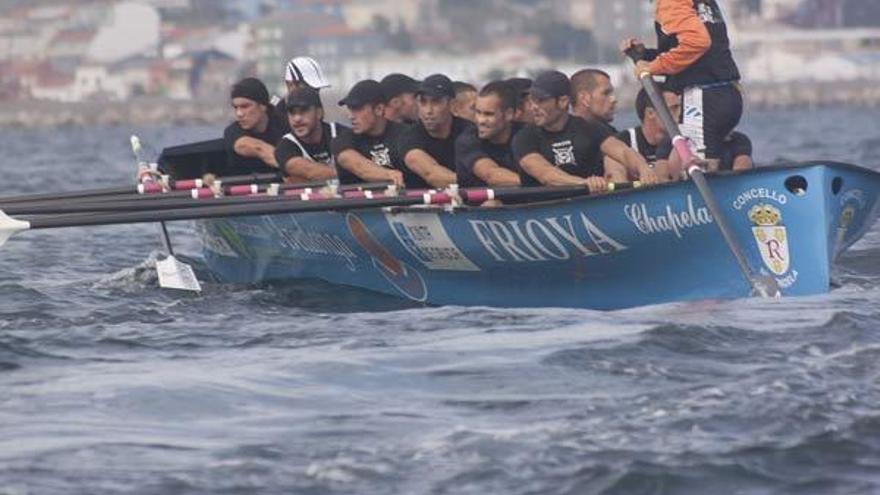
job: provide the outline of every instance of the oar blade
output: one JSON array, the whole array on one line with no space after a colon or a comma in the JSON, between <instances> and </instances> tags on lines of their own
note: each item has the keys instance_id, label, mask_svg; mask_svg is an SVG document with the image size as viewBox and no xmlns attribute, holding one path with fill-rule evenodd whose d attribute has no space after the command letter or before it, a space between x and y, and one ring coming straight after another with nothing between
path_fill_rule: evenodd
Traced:
<instances>
[{"instance_id":1,"label":"oar blade","mask_svg":"<svg viewBox=\"0 0 880 495\"><path fill-rule=\"evenodd\" d=\"M30 229L30 222L18 220L10 217L0 210L0 246L3 246L11 236L20 231Z\"/></svg>"},{"instance_id":2,"label":"oar blade","mask_svg":"<svg viewBox=\"0 0 880 495\"><path fill-rule=\"evenodd\" d=\"M160 287L168 289L174 289L193 292L201 292L202 288L191 266L178 260L175 256L170 255L163 260L156 261L156 267L158 275Z\"/></svg>"}]
</instances>

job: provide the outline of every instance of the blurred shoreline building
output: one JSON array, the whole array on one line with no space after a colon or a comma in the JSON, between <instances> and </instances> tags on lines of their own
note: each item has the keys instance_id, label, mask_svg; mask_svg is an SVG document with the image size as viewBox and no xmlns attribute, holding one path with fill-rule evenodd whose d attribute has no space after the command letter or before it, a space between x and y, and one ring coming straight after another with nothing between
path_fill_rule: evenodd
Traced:
<instances>
[{"instance_id":1,"label":"blurred shoreline building","mask_svg":"<svg viewBox=\"0 0 880 495\"><path fill-rule=\"evenodd\" d=\"M320 62L332 84L342 91L361 78L380 78L390 72L405 72L419 78L438 71L479 84L497 76L528 75L553 66L569 72L588 65L600 65L624 79L629 72L616 47L622 38L633 35L653 43L653 4L645 0L296 0L77 0L0 0L0 99L47 99L59 101L122 100L143 95L185 100L192 98L226 100L229 84L246 74L261 77L273 91L282 91L283 66L293 56L312 56ZM747 83L788 83L796 79L880 81L878 53L880 49L880 0L719 0L730 22L732 41Z\"/></svg>"}]
</instances>

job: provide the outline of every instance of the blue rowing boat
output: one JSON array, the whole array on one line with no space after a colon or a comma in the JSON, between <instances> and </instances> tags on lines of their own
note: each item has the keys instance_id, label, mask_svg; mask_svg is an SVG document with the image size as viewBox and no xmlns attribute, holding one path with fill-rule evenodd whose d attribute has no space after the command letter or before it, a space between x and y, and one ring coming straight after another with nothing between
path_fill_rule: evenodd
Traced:
<instances>
[{"instance_id":1,"label":"blue rowing boat","mask_svg":"<svg viewBox=\"0 0 880 495\"><path fill-rule=\"evenodd\" d=\"M430 207L376 208L344 212L330 211L200 220L195 223L209 268L223 281L244 283L309 278L368 289L429 304L511 307L570 307L608 310L683 300L749 297L751 289L692 182L684 182L606 194L492 208L470 207ZM748 172L707 176L710 186L727 218L753 272L775 278L784 297L827 293L835 260L870 228L879 214L880 173L843 163L811 162L792 165L765 167Z\"/></svg>"}]
</instances>

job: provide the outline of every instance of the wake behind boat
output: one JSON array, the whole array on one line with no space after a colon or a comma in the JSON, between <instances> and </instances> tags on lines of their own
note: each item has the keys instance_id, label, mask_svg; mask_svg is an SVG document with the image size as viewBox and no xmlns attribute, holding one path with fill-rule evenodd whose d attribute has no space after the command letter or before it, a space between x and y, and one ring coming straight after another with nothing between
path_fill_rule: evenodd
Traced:
<instances>
[{"instance_id":1,"label":"wake behind boat","mask_svg":"<svg viewBox=\"0 0 880 495\"><path fill-rule=\"evenodd\" d=\"M748 297L753 290L722 238L710 212L693 182L680 182L601 195L486 208L472 206L368 207L354 211L331 211L208 219L195 222L208 266L224 281L246 283L297 278L315 278L338 284L355 286L431 304L612 309L683 300ZM829 162L811 162L712 175L708 181L753 272L774 279L784 297L827 293L835 259L862 236L879 215L880 173L848 164ZM167 171L181 178L206 171L212 161L222 157L215 141L166 150L160 163Z\"/></svg>"}]
</instances>

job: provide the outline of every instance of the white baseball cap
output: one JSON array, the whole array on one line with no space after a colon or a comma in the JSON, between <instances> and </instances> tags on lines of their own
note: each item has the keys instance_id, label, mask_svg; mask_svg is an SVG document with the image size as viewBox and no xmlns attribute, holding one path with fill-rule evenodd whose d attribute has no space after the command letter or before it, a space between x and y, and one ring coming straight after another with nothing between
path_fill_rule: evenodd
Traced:
<instances>
[{"instance_id":1,"label":"white baseball cap","mask_svg":"<svg viewBox=\"0 0 880 495\"><path fill-rule=\"evenodd\" d=\"M284 78L286 82L303 82L314 89L318 89L330 87L329 83L326 79L320 66L312 57L297 57L290 60L286 66Z\"/></svg>"}]
</instances>

